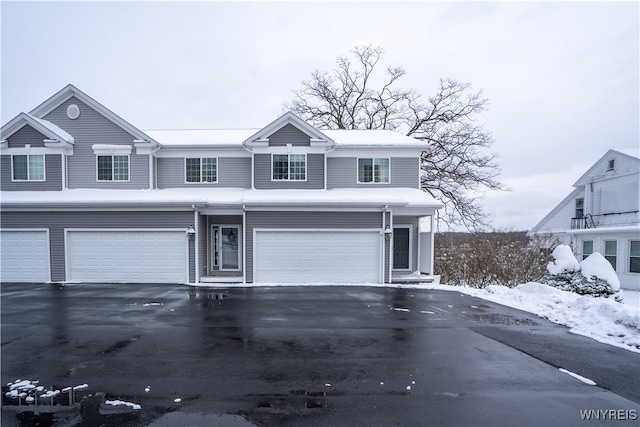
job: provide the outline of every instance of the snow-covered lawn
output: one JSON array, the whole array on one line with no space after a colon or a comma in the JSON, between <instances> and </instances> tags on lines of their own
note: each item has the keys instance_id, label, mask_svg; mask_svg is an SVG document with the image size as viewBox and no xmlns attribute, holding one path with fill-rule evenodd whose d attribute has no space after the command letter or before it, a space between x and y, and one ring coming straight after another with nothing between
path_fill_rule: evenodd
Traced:
<instances>
[{"instance_id":1,"label":"snow-covered lawn","mask_svg":"<svg viewBox=\"0 0 640 427\"><path fill-rule=\"evenodd\" d=\"M623 292L624 304L618 303L612 298L597 298L586 295L580 295L538 283L531 282L511 288L494 285L481 289L442 285L420 285L421 288L455 291L481 298L535 314L550 321L570 327L571 332L593 338L598 341L640 353L640 293L633 291Z\"/></svg>"}]
</instances>

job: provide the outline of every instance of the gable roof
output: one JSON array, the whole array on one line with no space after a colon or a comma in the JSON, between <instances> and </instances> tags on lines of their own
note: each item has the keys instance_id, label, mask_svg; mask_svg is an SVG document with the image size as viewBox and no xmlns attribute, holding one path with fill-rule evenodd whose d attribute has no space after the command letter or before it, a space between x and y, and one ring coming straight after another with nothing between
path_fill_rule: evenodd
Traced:
<instances>
[{"instance_id":1,"label":"gable roof","mask_svg":"<svg viewBox=\"0 0 640 427\"><path fill-rule=\"evenodd\" d=\"M6 140L10 136L25 126L28 125L44 135L51 140L70 144L74 144L74 138L68 133L54 124L46 120L38 118L30 114L25 113L21 113L1 128L0 133L2 140Z\"/></svg>"},{"instance_id":2,"label":"gable roof","mask_svg":"<svg viewBox=\"0 0 640 427\"><path fill-rule=\"evenodd\" d=\"M574 188L574 190L567 196L552 210L541 220L531 229L531 233L536 233L543 229L544 225L551 219L563 208L584 190L581 188Z\"/></svg>"},{"instance_id":3,"label":"gable roof","mask_svg":"<svg viewBox=\"0 0 640 427\"><path fill-rule=\"evenodd\" d=\"M157 142L147 135L85 93L73 85L69 84L32 110L29 114L37 118L42 118L70 98L75 97L92 108L99 113L136 138L138 142L150 142L157 145Z\"/></svg>"},{"instance_id":4,"label":"gable roof","mask_svg":"<svg viewBox=\"0 0 640 427\"><path fill-rule=\"evenodd\" d=\"M618 155L625 156L636 161L640 164L640 158L637 157L637 152L634 156L631 150L622 150L610 149L583 174L574 184L574 187L578 187L583 185L590 181L591 177L598 174L599 169L601 172L603 164L607 161L614 155Z\"/></svg>"},{"instance_id":5,"label":"gable roof","mask_svg":"<svg viewBox=\"0 0 640 427\"><path fill-rule=\"evenodd\" d=\"M288 124L292 125L310 137L312 143L324 143L327 145L333 145L334 141L323 133L300 118L291 112L287 112L269 124L252 135L244 141L244 144L251 145L254 143L264 142L273 134Z\"/></svg>"}]
</instances>

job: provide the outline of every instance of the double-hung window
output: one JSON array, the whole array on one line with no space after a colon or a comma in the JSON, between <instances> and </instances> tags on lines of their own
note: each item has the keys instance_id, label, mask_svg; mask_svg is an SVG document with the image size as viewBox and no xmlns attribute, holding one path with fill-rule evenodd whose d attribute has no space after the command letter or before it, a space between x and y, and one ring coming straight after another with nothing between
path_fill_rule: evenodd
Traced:
<instances>
[{"instance_id":1,"label":"double-hung window","mask_svg":"<svg viewBox=\"0 0 640 427\"><path fill-rule=\"evenodd\" d=\"M632 273L640 273L640 240L631 240L629 250L629 271Z\"/></svg>"},{"instance_id":2,"label":"double-hung window","mask_svg":"<svg viewBox=\"0 0 640 427\"><path fill-rule=\"evenodd\" d=\"M129 155L97 155L97 181L129 181Z\"/></svg>"},{"instance_id":3,"label":"double-hung window","mask_svg":"<svg viewBox=\"0 0 640 427\"><path fill-rule=\"evenodd\" d=\"M306 154L272 154L272 179L275 180L302 181L306 180Z\"/></svg>"},{"instance_id":4,"label":"double-hung window","mask_svg":"<svg viewBox=\"0 0 640 427\"><path fill-rule=\"evenodd\" d=\"M358 158L358 183L389 183L390 176L389 171L389 158Z\"/></svg>"},{"instance_id":5,"label":"double-hung window","mask_svg":"<svg viewBox=\"0 0 640 427\"><path fill-rule=\"evenodd\" d=\"M28 154L30 155L16 155L12 156L12 171L13 169L12 177L13 181L45 181L45 158L43 154L35 155Z\"/></svg>"},{"instance_id":6,"label":"double-hung window","mask_svg":"<svg viewBox=\"0 0 640 427\"><path fill-rule=\"evenodd\" d=\"M583 261L585 259L593 253L593 244L594 244L593 240L586 240L582 242L582 257Z\"/></svg>"},{"instance_id":7,"label":"double-hung window","mask_svg":"<svg viewBox=\"0 0 640 427\"><path fill-rule=\"evenodd\" d=\"M614 270L617 270L617 240L604 240L604 256L609 262L612 266Z\"/></svg>"},{"instance_id":8,"label":"double-hung window","mask_svg":"<svg viewBox=\"0 0 640 427\"><path fill-rule=\"evenodd\" d=\"M187 183L213 183L217 182L217 158L185 158L185 169L186 175L185 179Z\"/></svg>"}]
</instances>

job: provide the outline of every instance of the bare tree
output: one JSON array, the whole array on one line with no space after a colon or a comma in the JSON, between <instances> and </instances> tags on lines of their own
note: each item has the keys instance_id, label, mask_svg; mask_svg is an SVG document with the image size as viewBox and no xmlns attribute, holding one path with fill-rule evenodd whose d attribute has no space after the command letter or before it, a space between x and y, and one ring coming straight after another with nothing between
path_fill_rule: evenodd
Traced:
<instances>
[{"instance_id":1,"label":"bare tree","mask_svg":"<svg viewBox=\"0 0 640 427\"><path fill-rule=\"evenodd\" d=\"M496 179L500 172L495 154L484 152L494 142L491 134L474 122L476 116L485 110L488 104L481 91L471 92L471 86L451 79L441 79L435 95L425 98L416 91L396 88L398 80L406 74L402 67L387 67L382 77L376 74L383 52L380 47L356 47L352 52L354 61L345 56L339 56L336 69L329 72L314 71L310 79L302 82L302 88L294 91L295 99L285 107L316 126L332 129L390 129L431 143L430 148L421 155L421 183L422 189L443 202L445 215L438 219L449 228L462 226L469 230L480 230L488 227L488 220L479 203L479 194L482 189L501 190L507 189Z\"/></svg>"}]
</instances>

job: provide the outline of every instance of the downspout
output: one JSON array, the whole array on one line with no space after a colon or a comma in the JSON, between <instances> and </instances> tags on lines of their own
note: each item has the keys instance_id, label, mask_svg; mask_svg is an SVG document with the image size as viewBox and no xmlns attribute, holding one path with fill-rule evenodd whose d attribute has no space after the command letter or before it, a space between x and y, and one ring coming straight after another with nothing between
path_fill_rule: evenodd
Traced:
<instances>
[{"instance_id":1,"label":"downspout","mask_svg":"<svg viewBox=\"0 0 640 427\"><path fill-rule=\"evenodd\" d=\"M435 248L435 240L434 219L434 215L431 215L430 218L430 268L430 274L435 276L435 252L434 254Z\"/></svg>"}]
</instances>

